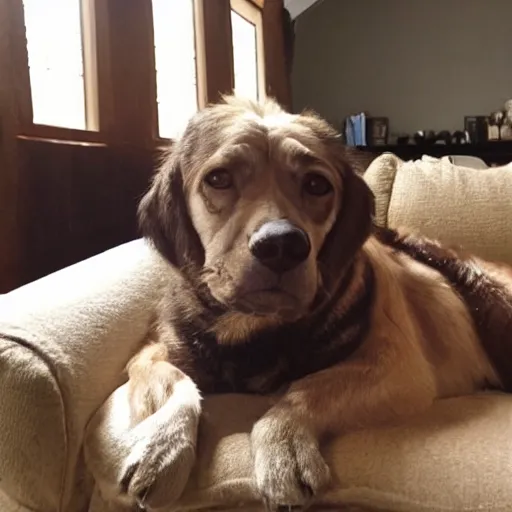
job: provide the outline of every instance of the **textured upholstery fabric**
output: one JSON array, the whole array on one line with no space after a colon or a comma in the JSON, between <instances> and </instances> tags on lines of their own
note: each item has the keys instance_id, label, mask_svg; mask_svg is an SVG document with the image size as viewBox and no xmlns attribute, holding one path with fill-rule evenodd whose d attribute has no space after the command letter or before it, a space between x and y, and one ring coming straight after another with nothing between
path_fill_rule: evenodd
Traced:
<instances>
[{"instance_id":1,"label":"textured upholstery fabric","mask_svg":"<svg viewBox=\"0 0 512 512\"><path fill-rule=\"evenodd\" d=\"M399 426L358 432L338 439L326 447L325 453L335 476L336 485L323 498L317 509L323 510L325 505L359 506L369 509L411 512L456 511L490 511L512 510L512 444L509 433L512 428L512 397L495 394L481 395L440 401L426 414ZM202 424L199 451L201 456L199 465L191 481L181 506L171 510L197 509L200 504L204 509L216 504L252 503L256 498L252 485L248 432L252 424L266 409L265 398L214 397L206 405L207 420Z\"/></svg>"},{"instance_id":2,"label":"textured upholstery fabric","mask_svg":"<svg viewBox=\"0 0 512 512\"><path fill-rule=\"evenodd\" d=\"M456 243L482 257L504 262L512 263L512 165L497 168L477 169L461 167L452 164L448 158L437 159L428 157L419 160L403 162L393 154L384 154L373 160L364 176L376 196L376 220L379 224L395 228L405 226L419 230L426 235L439 239L448 244Z\"/></svg>"},{"instance_id":3,"label":"textured upholstery fabric","mask_svg":"<svg viewBox=\"0 0 512 512\"><path fill-rule=\"evenodd\" d=\"M0 489L0 511L5 512L31 512L29 509L21 505L15 500L9 496Z\"/></svg>"}]
</instances>

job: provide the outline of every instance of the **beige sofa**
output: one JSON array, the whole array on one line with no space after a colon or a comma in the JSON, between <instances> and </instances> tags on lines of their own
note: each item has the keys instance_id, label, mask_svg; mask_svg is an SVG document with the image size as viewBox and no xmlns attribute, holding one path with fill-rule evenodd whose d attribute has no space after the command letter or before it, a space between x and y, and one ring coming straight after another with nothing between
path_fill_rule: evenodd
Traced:
<instances>
[{"instance_id":1,"label":"beige sofa","mask_svg":"<svg viewBox=\"0 0 512 512\"><path fill-rule=\"evenodd\" d=\"M160 288L165 265L141 239L114 249L0 297L0 511L73 512L109 512L125 510L109 506L94 491L94 485L84 468L82 450L83 432L92 414L123 380L122 368L145 334ZM336 440L324 452L333 470L334 486L321 499L316 509L408 511L512 511L512 397L493 393L439 401L428 414L395 427L363 431ZM512 168L478 170L456 167L446 159L402 163L392 155L382 155L373 162L365 175L377 198L377 222L394 226L407 224L449 241L459 241L479 254L512 263ZM199 460L182 501L169 510L261 509L252 484L248 436L252 424L269 406L267 397L225 396L207 397L204 419L200 428Z\"/></svg>"}]
</instances>

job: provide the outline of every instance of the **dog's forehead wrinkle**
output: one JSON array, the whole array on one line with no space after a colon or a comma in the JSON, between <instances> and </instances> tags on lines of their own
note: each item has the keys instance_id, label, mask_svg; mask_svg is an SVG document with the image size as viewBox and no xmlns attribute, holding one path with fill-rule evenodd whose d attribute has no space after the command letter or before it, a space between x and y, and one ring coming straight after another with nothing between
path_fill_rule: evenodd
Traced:
<instances>
[{"instance_id":1,"label":"dog's forehead wrinkle","mask_svg":"<svg viewBox=\"0 0 512 512\"><path fill-rule=\"evenodd\" d=\"M288 150L294 154L312 154L311 149L306 145L295 137L294 138L290 133L281 139L281 143L284 148Z\"/></svg>"},{"instance_id":2,"label":"dog's forehead wrinkle","mask_svg":"<svg viewBox=\"0 0 512 512\"><path fill-rule=\"evenodd\" d=\"M315 166L325 167L327 164L317 151L315 151L299 140L291 136L287 136L278 142L279 150L286 162L288 164L294 167L299 166Z\"/></svg>"},{"instance_id":3,"label":"dog's forehead wrinkle","mask_svg":"<svg viewBox=\"0 0 512 512\"><path fill-rule=\"evenodd\" d=\"M242 123L233 123L221 130L223 134L222 141L217 144L217 151L224 151L225 153L237 151L247 155L258 151L263 152L267 151L269 141L266 129L254 123L240 122Z\"/></svg>"}]
</instances>

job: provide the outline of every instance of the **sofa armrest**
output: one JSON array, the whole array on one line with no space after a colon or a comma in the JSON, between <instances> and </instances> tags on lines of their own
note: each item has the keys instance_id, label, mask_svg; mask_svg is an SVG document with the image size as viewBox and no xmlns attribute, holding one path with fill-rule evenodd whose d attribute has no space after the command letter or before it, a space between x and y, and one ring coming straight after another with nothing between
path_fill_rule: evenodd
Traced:
<instances>
[{"instance_id":1,"label":"sofa armrest","mask_svg":"<svg viewBox=\"0 0 512 512\"><path fill-rule=\"evenodd\" d=\"M57 381L45 361L19 338L15 336L0 336L0 463L1 487L22 504L28 507L46 510L57 510L59 493L64 475L64 457L58 457L66 452L66 433L62 398Z\"/></svg>"},{"instance_id":2,"label":"sofa armrest","mask_svg":"<svg viewBox=\"0 0 512 512\"><path fill-rule=\"evenodd\" d=\"M123 380L124 367L145 336L154 312L155 303L160 297L164 262L140 239L84 261L0 297L0 488L20 503L36 510L53 511L70 510L70 499L77 499L77 487L84 485L81 449L84 429L92 414Z\"/></svg>"}]
</instances>

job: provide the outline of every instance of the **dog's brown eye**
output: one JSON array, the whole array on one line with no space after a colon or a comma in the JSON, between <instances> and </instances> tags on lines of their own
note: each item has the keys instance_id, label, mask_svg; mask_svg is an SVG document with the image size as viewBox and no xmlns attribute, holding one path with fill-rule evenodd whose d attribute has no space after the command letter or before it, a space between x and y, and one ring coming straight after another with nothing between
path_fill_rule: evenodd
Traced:
<instances>
[{"instance_id":1,"label":"dog's brown eye","mask_svg":"<svg viewBox=\"0 0 512 512\"><path fill-rule=\"evenodd\" d=\"M302 185L304 192L310 195L317 196L324 196L330 193L334 189L329 181L329 180L322 175L318 173L311 172L305 175Z\"/></svg>"},{"instance_id":2,"label":"dog's brown eye","mask_svg":"<svg viewBox=\"0 0 512 512\"><path fill-rule=\"evenodd\" d=\"M227 189L233 187L233 179L231 174L228 170L224 169L215 169L207 174L204 179L205 183L211 187L217 189Z\"/></svg>"}]
</instances>

